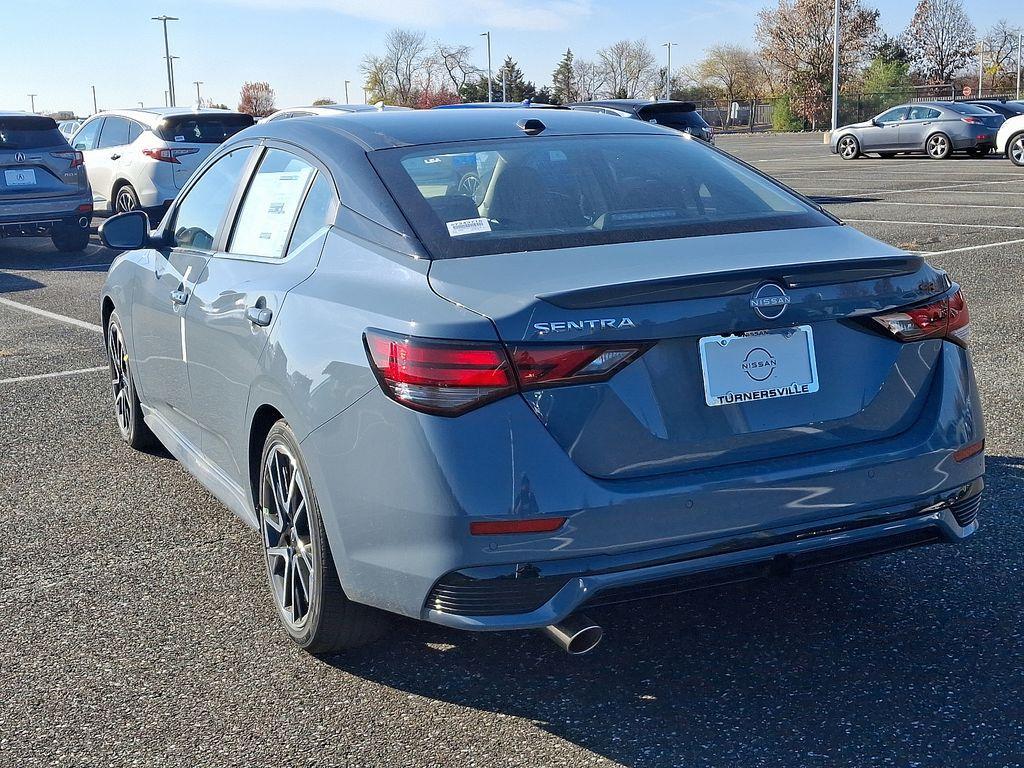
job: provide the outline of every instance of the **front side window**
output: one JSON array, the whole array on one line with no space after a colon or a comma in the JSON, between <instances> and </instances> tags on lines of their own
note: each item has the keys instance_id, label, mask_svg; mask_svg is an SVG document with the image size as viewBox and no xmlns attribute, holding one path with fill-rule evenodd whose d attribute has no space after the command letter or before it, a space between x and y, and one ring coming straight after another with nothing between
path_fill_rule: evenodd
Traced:
<instances>
[{"instance_id":1,"label":"front side window","mask_svg":"<svg viewBox=\"0 0 1024 768\"><path fill-rule=\"evenodd\" d=\"M415 230L435 258L455 257L600 244L830 225L836 222L772 181L704 145L677 135L624 135L544 137L468 142L457 145L387 149L370 153L370 159Z\"/></svg>"},{"instance_id":2,"label":"front side window","mask_svg":"<svg viewBox=\"0 0 1024 768\"><path fill-rule=\"evenodd\" d=\"M83 151L95 150L102 120L102 118L85 123L73 138L73 145L74 149Z\"/></svg>"},{"instance_id":3,"label":"front side window","mask_svg":"<svg viewBox=\"0 0 1024 768\"><path fill-rule=\"evenodd\" d=\"M899 107L888 111L877 118L877 121L881 123L889 123L898 122L906 119L908 111L906 107Z\"/></svg>"},{"instance_id":4,"label":"front side window","mask_svg":"<svg viewBox=\"0 0 1024 768\"><path fill-rule=\"evenodd\" d=\"M941 115L937 110L926 107L913 107L910 111L908 119L911 120L932 120L937 118Z\"/></svg>"},{"instance_id":5,"label":"front side window","mask_svg":"<svg viewBox=\"0 0 1024 768\"><path fill-rule=\"evenodd\" d=\"M112 116L105 119L98 143L97 148L101 149L126 145L128 143L128 137L130 121L120 117Z\"/></svg>"},{"instance_id":6,"label":"front side window","mask_svg":"<svg viewBox=\"0 0 1024 768\"><path fill-rule=\"evenodd\" d=\"M212 164L186 193L174 214L172 229L174 246L208 250L212 249L222 221L247 163L251 148L245 147L230 152Z\"/></svg>"},{"instance_id":7,"label":"front side window","mask_svg":"<svg viewBox=\"0 0 1024 768\"><path fill-rule=\"evenodd\" d=\"M311 164L287 152L270 148L264 155L250 183L238 213L228 249L230 253L271 258L282 258L294 222L316 170Z\"/></svg>"}]
</instances>

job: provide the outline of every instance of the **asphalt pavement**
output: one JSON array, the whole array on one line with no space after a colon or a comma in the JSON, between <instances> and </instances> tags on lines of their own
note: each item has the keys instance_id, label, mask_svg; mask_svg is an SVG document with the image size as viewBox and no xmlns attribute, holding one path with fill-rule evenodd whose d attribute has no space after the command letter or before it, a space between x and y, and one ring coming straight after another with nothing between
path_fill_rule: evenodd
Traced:
<instances>
[{"instance_id":1,"label":"asphalt pavement","mask_svg":"<svg viewBox=\"0 0 1024 768\"><path fill-rule=\"evenodd\" d=\"M402 620L385 643L322 661L293 648L276 622L256 537L167 455L133 453L116 437L96 299L112 254L95 242L75 257L53 253L47 240L0 240L0 566L0 766L709 766L716 768L873 766L998 768L1024 765L1024 604L1021 500L1024 496L1024 317L1024 172L1002 159L863 159L847 163L829 154L819 135L721 136L719 145L819 201L851 225L889 243L924 253L963 285L973 319L972 348L988 424L988 486L978 535L958 546L928 547L790 577L593 611L607 634L594 654L569 658L536 633L469 634Z\"/></svg>"}]
</instances>

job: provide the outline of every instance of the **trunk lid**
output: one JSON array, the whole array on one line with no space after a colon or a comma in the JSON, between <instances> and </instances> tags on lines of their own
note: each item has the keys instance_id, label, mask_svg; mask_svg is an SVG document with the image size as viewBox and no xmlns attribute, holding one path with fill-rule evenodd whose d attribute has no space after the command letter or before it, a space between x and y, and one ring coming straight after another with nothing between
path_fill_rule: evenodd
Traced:
<instances>
[{"instance_id":1,"label":"trunk lid","mask_svg":"<svg viewBox=\"0 0 1024 768\"><path fill-rule=\"evenodd\" d=\"M857 319L924 300L949 288L949 279L919 258L894 249L847 227L828 227L734 234L432 261L428 279L437 294L491 318L505 344L650 341L654 346L608 381L527 391L524 397L551 434L583 471L600 478L633 478L755 461L881 439L903 432L916 420L926 399L941 343L937 340L908 346L862 325ZM718 374L736 361L719 361L714 340L702 345L701 338L768 332L763 345L746 336L723 340L741 352L767 346L785 374L798 370L782 358L793 353L816 368L817 392L709 406L708 387L723 393ZM808 326L812 352L780 341L790 329ZM775 289L764 291L760 317L750 300L764 284L782 287L788 303L775 300Z\"/></svg>"}]
</instances>

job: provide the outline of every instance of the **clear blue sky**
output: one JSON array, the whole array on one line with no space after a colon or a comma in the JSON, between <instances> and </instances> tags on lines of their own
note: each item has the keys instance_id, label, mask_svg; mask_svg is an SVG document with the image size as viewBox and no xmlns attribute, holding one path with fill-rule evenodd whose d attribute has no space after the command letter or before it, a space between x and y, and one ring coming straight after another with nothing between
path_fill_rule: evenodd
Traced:
<instances>
[{"instance_id":1,"label":"clear blue sky","mask_svg":"<svg viewBox=\"0 0 1024 768\"><path fill-rule=\"evenodd\" d=\"M351 80L351 100L362 100L359 62L365 53L380 50L385 33L395 25L424 30L430 38L476 46L477 64L486 64L483 29L492 30L494 62L509 54L518 60L528 79L543 85L566 47L587 58L598 48L625 37L643 37L663 57L662 41L680 43L673 53L673 67L698 59L703 48L720 41L751 45L757 11L770 0L702 0L692 5L672 0L331 0L3 0L3 45L0 49L0 108L28 109L28 93L37 93L37 110L71 109L83 115L92 112L90 85L96 85L100 109L137 105L162 105L166 79L161 27L149 17L166 13L182 19L170 25L172 54L182 57L175 63L179 105L195 101L194 79L203 81L202 95L235 106L243 80L268 80L276 90L278 106L303 104L323 95L343 100L345 79ZM1003 16L1024 24L1024 13L1002 0L966 0L965 5L980 31ZM895 34L905 27L913 12L914 0L877 0L885 30Z\"/></svg>"}]
</instances>

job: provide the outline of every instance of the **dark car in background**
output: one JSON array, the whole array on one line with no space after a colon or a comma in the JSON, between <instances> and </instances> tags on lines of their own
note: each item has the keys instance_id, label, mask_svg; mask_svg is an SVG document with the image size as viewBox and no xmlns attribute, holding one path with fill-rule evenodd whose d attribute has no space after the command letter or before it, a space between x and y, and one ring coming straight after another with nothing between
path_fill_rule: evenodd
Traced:
<instances>
[{"instance_id":1,"label":"dark car in background","mask_svg":"<svg viewBox=\"0 0 1024 768\"><path fill-rule=\"evenodd\" d=\"M964 102L965 103L973 104L989 110L1008 119L1019 115L1024 114L1024 102L1004 99L977 99Z\"/></svg>"},{"instance_id":2,"label":"dark car in background","mask_svg":"<svg viewBox=\"0 0 1024 768\"><path fill-rule=\"evenodd\" d=\"M638 99L610 99L575 103L568 106L573 109L635 119L662 125L694 136L714 145L714 133L711 127L698 112L693 102L644 100Z\"/></svg>"},{"instance_id":3,"label":"dark car in background","mask_svg":"<svg viewBox=\"0 0 1024 768\"><path fill-rule=\"evenodd\" d=\"M82 152L73 150L53 118L17 112L0 112L0 238L15 236L49 236L60 251L80 251L87 245L93 205L92 194L85 170Z\"/></svg>"},{"instance_id":4,"label":"dark car in background","mask_svg":"<svg viewBox=\"0 0 1024 768\"><path fill-rule=\"evenodd\" d=\"M933 159L945 159L957 150L979 158L988 153L995 145L996 135L1005 118L984 107L964 102L921 102L896 106L871 119L842 127L833 132L831 139L831 151L845 160L853 160L866 153L876 153L883 158L889 158L901 153L910 154L924 154Z\"/></svg>"}]
</instances>

